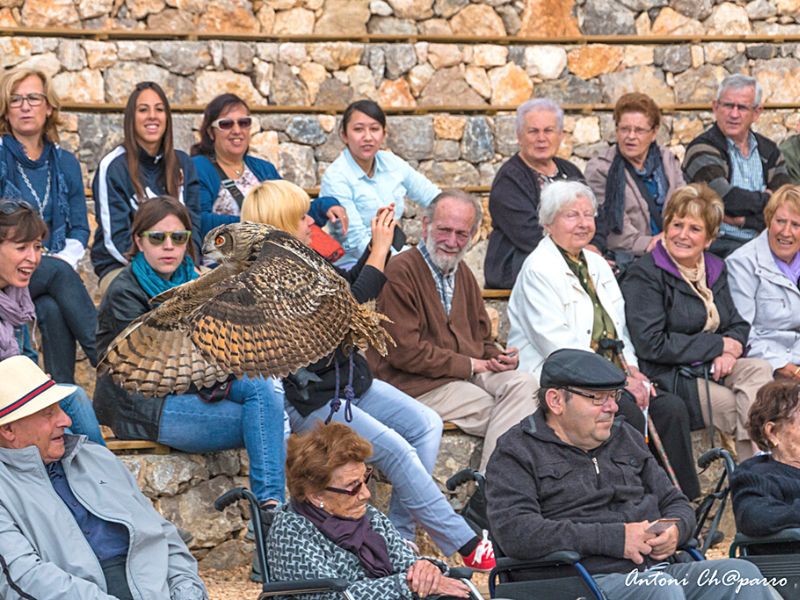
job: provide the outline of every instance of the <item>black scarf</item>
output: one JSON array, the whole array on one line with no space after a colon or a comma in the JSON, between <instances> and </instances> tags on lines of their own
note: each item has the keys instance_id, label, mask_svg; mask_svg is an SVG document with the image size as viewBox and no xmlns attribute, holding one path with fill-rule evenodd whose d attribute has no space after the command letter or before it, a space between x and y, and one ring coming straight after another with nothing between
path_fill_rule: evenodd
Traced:
<instances>
[{"instance_id":1,"label":"black scarf","mask_svg":"<svg viewBox=\"0 0 800 600\"><path fill-rule=\"evenodd\" d=\"M666 194L666 178L664 174L662 156L657 144L653 142L649 147L644 167L644 174L640 175L633 170L632 166L621 154L617 144L616 152L607 176L603 212L604 220L612 231L618 234L622 232L625 207L626 170L630 170L636 181L636 176L646 178L655 175L656 178L661 178ZM661 212L651 210L651 218L659 219ZM645 199L650 201L649 194L645 193ZM657 204L663 206L663 200Z\"/></svg>"},{"instance_id":2,"label":"black scarf","mask_svg":"<svg viewBox=\"0 0 800 600\"><path fill-rule=\"evenodd\" d=\"M374 578L384 577L392 574L394 570L389 555L385 540L381 535L373 530L367 514L358 519L352 519L335 516L307 502L297 502L293 500L290 505L296 513L306 518L313 523L322 534L338 546L355 554L369 575Z\"/></svg>"}]
</instances>

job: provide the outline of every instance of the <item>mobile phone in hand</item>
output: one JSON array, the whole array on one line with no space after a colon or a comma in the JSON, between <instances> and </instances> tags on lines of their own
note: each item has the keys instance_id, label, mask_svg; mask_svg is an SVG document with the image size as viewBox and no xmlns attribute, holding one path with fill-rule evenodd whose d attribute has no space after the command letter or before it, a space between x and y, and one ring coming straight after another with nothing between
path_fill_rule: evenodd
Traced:
<instances>
[{"instance_id":1,"label":"mobile phone in hand","mask_svg":"<svg viewBox=\"0 0 800 600\"><path fill-rule=\"evenodd\" d=\"M393 235L392 246L398 252L402 250L406 243L406 235L399 225L397 225L395 227Z\"/></svg>"},{"instance_id":2,"label":"mobile phone in hand","mask_svg":"<svg viewBox=\"0 0 800 600\"><path fill-rule=\"evenodd\" d=\"M679 522L679 518L662 518L664 519L659 519L651 524L646 531L655 535L659 535L668 529L670 526L675 525Z\"/></svg>"}]
</instances>

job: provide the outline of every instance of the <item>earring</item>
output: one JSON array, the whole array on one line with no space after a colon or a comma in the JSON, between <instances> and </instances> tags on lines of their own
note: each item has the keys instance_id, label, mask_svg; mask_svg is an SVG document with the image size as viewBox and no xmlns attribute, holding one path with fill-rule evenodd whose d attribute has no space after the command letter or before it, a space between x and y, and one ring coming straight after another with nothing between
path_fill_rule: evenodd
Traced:
<instances>
[{"instance_id":1,"label":"earring","mask_svg":"<svg viewBox=\"0 0 800 600\"><path fill-rule=\"evenodd\" d=\"M322 509L324 508L324 502L320 502L319 504L319 508Z\"/></svg>"}]
</instances>

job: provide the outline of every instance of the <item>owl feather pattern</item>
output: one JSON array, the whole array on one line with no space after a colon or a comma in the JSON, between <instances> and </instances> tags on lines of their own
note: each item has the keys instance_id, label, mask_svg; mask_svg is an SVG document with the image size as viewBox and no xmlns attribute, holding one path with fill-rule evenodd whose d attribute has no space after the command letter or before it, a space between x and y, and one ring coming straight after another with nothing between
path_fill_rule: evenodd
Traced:
<instances>
[{"instance_id":1,"label":"owl feather pattern","mask_svg":"<svg viewBox=\"0 0 800 600\"><path fill-rule=\"evenodd\" d=\"M192 384L198 388L207 388L232 376L285 376L326 356L341 344L362 349L372 346L383 355L391 339L380 323L387 318L375 311L374 302L358 304L350 292L349 284L322 257L291 235L271 226L251 223L236 223L217 227L206 235L203 253L220 262L220 266L195 280L169 290L151 299L156 307L129 325L110 345L99 365L100 372L110 371L115 382L130 391L153 397L186 392Z\"/></svg>"}]
</instances>

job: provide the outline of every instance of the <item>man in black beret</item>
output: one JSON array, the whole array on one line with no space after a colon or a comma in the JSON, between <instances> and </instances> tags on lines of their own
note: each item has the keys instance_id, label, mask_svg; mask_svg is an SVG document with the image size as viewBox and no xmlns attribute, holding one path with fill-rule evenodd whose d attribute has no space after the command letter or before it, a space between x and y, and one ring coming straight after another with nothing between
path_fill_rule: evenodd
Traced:
<instances>
[{"instance_id":1,"label":"man in black beret","mask_svg":"<svg viewBox=\"0 0 800 600\"><path fill-rule=\"evenodd\" d=\"M486 469L488 516L494 541L504 555L518 559L536 559L558 550L574 550L583 556L582 562L592 573L602 573L595 578L608 597L616 600L731 599L766 600L772 598L768 586L756 585L740 587L720 585L703 577L704 569L716 569L721 582L723 573L735 568L742 577L757 579L762 575L752 563L733 559L674 564L658 570L646 570L666 559L690 539L695 525L694 509L678 488L674 487L647 448L641 434L621 418L615 418L626 377L622 370L595 352L563 348L549 355L542 368L538 410L501 436Z\"/></svg>"}]
</instances>

